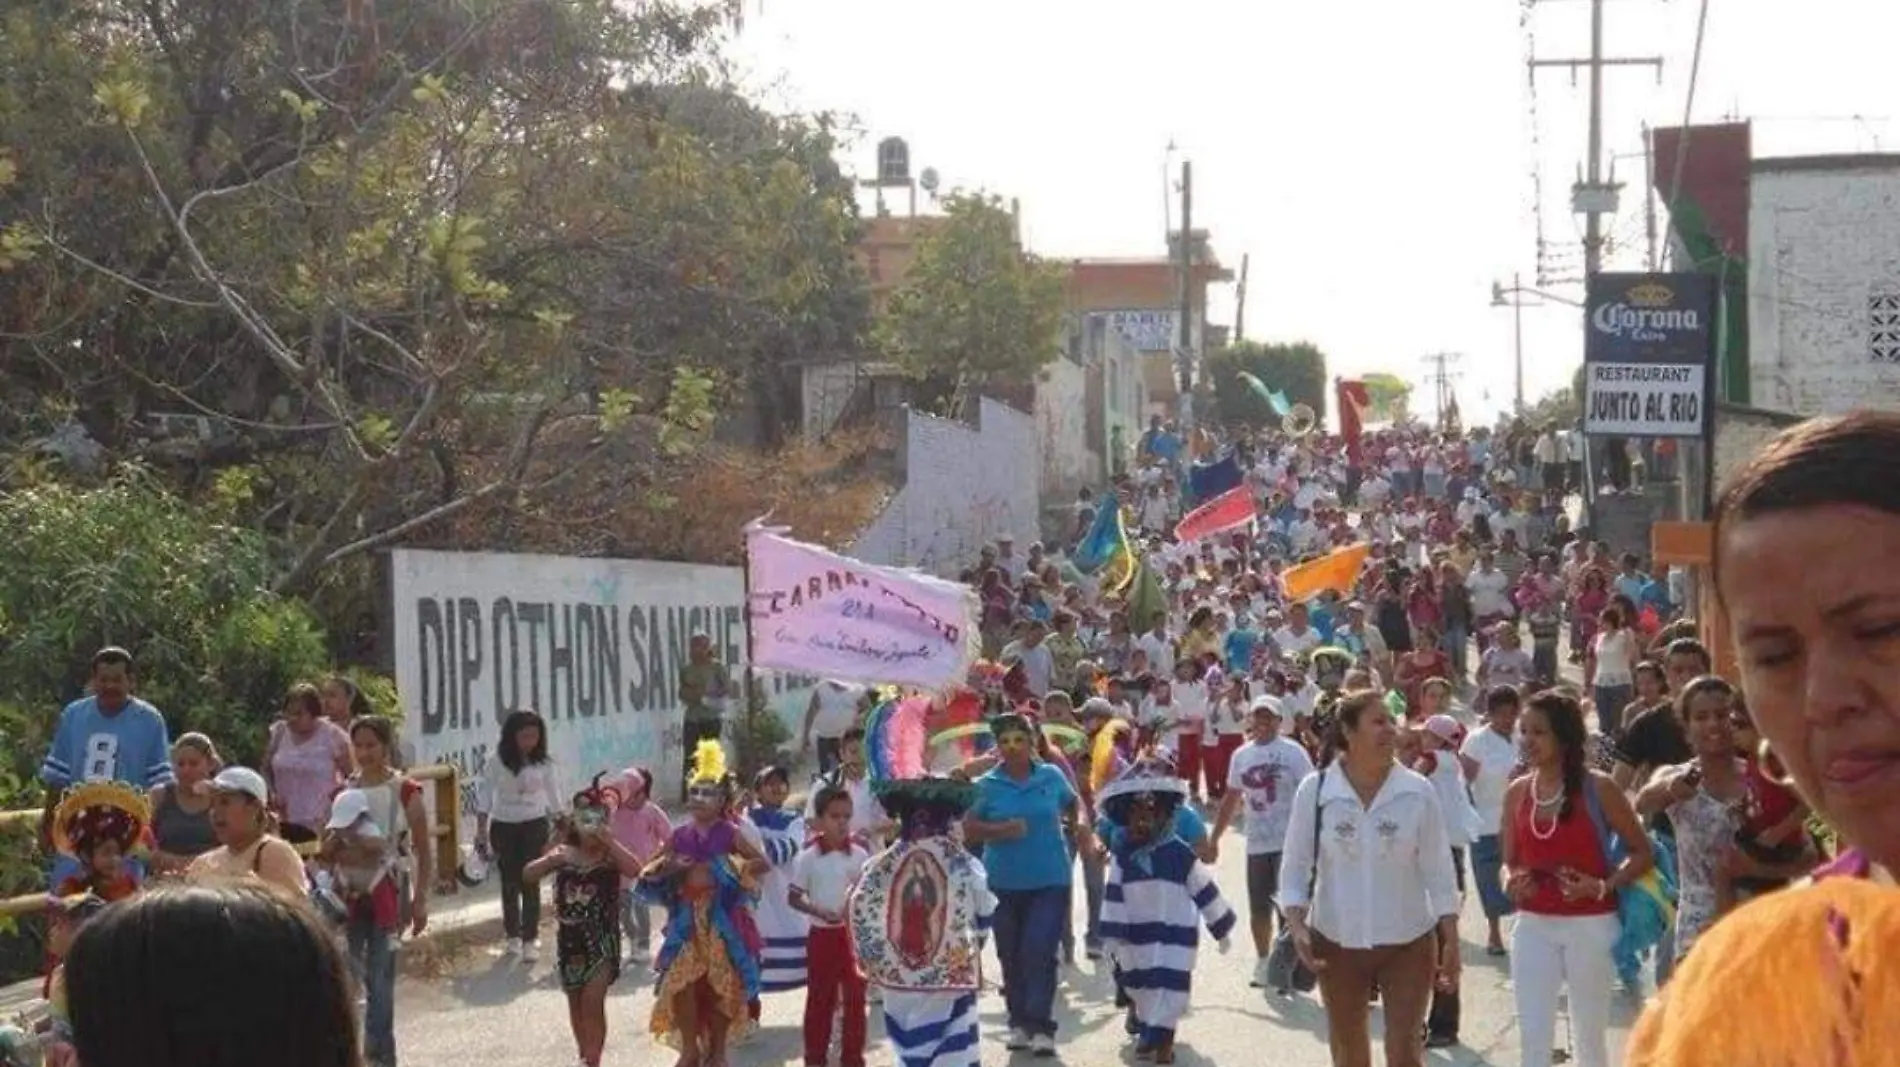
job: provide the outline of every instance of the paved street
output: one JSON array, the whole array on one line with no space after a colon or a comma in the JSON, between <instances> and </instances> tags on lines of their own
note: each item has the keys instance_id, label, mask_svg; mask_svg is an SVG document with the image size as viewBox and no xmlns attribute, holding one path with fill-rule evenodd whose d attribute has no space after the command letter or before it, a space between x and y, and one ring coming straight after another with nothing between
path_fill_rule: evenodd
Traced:
<instances>
[{"instance_id":1,"label":"paved street","mask_svg":"<svg viewBox=\"0 0 1900 1067\"><path fill-rule=\"evenodd\" d=\"M543 1067L575 1061L562 996L545 959L531 971L476 951L455 962L448 977L434 981L405 980L397 1017L404 1062L421 1065L468 1063L489 1067ZM1179 1064L1271 1062L1276 1067L1319 1067L1328 1063L1323 1015L1314 997L1274 998L1247 987L1253 961L1242 936L1226 958L1205 940L1196 975L1195 1007L1180 1029ZM1483 954L1483 922L1473 895L1465 916L1464 1048L1428 1053L1431 1064L1513 1067L1520 1062L1516 1027L1504 961ZM1105 966L1082 961L1065 972L1059 1018L1062 1062L1078 1066L1130 1061ZM675 1056L648 1039L645 1029L653 998L646 976L624 977L612 995L607 1065L671 1065ZM766 998L762 1032L732 1055L735 1067L799 1064L802 995L790 994ZM1244 903L1243 838L1230 832L1219 866L1221 886L1239 908ZM1012 1060L1000 1041L1004 1027L1001 998L992 991L985 999L985 1064L1001 1065ZM1634 1000L1618 996L1613 1046L1620 1046L1636 1013ZM874 1021L870 1065L889 1067L894 1061ZM1025 1066L1034 1061L1024 1052L1015 1058Z\"/></svg>"}]
</instances>

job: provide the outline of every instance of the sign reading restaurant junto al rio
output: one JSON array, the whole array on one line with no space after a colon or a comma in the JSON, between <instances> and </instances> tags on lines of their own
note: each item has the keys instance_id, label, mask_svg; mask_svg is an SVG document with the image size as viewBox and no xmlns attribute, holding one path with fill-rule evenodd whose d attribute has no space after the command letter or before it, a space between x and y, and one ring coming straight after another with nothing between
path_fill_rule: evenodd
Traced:
<instances>
[{"instance_id":1,"label":"sign reading restaurant junto al rio","mask_svg":"<svg viewBox=\"0 0 1900 1067\"><path fill-rule=\"evenodd\" d=\"M1711 421L1713 395L1711 383L1717 312L1716 278L1699 274L1600 274L1590 279L1586 303L1584 427L1586 434L1635 437L1705 437Z\"/></svg>"}]
</instances>

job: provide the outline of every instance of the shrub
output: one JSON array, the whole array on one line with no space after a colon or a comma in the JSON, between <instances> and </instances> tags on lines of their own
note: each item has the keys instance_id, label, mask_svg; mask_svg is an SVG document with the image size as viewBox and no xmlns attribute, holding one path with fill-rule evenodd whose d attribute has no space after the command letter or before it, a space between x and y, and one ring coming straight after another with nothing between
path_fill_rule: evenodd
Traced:
<instances>
[{"instance_id":1,"label":"shrub","mask_svg":"<svg viewBox=\"0 0 1900 1067\"><path fill-rule=\"evenodd\" d=\"M0 709L0 727L8 741L0 766L18 780L8 808L35 802L34 774L61 704L82 694L90 654L107 643L128 647L139 661L138 692L164 711L174 734L195 728L211 735L233 760L254 760L290 683L321 676L329 660L323 634L305 607L268 591L275 567L263 535L225 522L217 508L193 506L170 492L149 472L131 465L93 489L50 483L27 486L0 500L0 644Z\"/></svg>"}]
</instances>

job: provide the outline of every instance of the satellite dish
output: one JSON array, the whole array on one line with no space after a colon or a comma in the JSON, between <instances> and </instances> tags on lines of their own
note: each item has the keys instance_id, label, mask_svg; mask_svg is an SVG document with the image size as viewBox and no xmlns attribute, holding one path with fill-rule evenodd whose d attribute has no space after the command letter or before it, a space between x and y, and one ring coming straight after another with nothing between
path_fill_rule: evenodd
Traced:
<instances>
[{"instance_id":1,"label":"satellite dish","mask_svg":"<svg viewBox=\"0 0 1900 1067\"><path fill-rule=\"evenodd\" d=\"M935 196L940 186L940 173L933 167L927 167L922 170L919 179L919 184L924 191Z\"/></svg>"}]
</instances>

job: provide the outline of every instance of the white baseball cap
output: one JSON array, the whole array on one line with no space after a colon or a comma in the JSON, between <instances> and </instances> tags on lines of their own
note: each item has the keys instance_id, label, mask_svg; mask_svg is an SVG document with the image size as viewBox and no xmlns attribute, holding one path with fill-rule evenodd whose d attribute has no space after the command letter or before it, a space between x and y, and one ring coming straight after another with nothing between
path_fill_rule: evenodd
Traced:
<instances>
[{"instance_id":1,"label":"white baseball cap","mask_svg":"<svg viewBox=\"0 0 1900 1067\"><path fill-rule=\"evenodd\" d=\"M347 789L338 793L334 800L330 817L326 828L332 830L347 829L369 813L369 804L367 795L361 789Z\"/></svg>"},{"instance_id":2,"label":"white baseball cap","mask_svg":"<svg viewBox=\"0 0 1900 1067\"><path fill-rule=\"evenodd\" d=\"M218 773L212 781L214 791L242 793L252 797L260 805L268 804L269 797L269 788L262 775L257 771L243 767L228 767Z\"/></svg>"}]
</instances>

